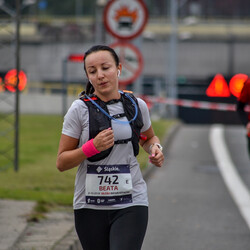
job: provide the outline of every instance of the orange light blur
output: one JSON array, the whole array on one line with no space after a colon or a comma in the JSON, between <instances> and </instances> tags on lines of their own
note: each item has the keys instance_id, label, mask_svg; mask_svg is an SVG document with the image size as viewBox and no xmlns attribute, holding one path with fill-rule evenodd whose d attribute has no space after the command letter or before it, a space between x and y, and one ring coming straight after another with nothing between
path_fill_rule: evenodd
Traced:
<instances>
[{"instance_id":1,"label":"orange light blur","mask_svg":"<svg viewBox=\"0 0 250 250\"><path fill-rule=\"evenodd\" d=\"M3 80L1 76L0 78L0 92L3 92L4 90Z\"/></svg>"},{"instance_id":2,"label":"orange light blur","mask_svg":"<svg viewBox=\"0 0 250 250\"><path fill-rule=\"evenodd\" d=\"M226 81L222 74L216 74L212 81L208 87L206 91L207 96L212 97L230 97L230 95L231 95Z\"/></svg>"},{"instance_id":3,"label":"orange light blur","mask_svg":"<svg viewBox=\"0 0 250 250\"><path fill-rule=\"evenodd\" d=\"M70 56L69 54L68 61L73 62L79 62L77 63L83 62L84 58L84 55L82 54L71 54Z\"/></svg>"},{"instance_id":4,"label":"orange light blur","mask_svg":"<svg viewBox=\"0 0 250 250\"><path fill-rule=\"evenodd\" d=\"M17 74L16 69L13 69L8 71L4 78L4 82L5 88L11 92L15 92L16 90L17 78ZM19 82L18 87L19 91L22 91L25 87L27 83L27 78L26 74L22 71L19 71Z\"/></svg>"},{"instance_id":5,"label":"orange light blur","mask_svg":"<svg viewBox=\"0 0 250 250\"><path fill-rule=\"evenodd\" d=\"M229 83L229 87L232 94L238 98L240 95L241 91L243 87L244 82L247 80L248 76L245 74L238 74L234 75L231 79Z\"/></svg>"}]
</instances>

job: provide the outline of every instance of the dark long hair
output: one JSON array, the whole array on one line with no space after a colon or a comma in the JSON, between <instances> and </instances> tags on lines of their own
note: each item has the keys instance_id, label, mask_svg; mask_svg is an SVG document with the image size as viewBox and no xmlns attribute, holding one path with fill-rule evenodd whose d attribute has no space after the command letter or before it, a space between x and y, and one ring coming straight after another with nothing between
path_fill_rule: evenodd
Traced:
<instances>
[{"instance_id":1,"label":"dark long hair","mask_svg":"<svg viewBox=\"0 0 250 250\"><path fill-rule=\"evenodd\" d=\"M100 51L106 51L110 52L110 53L114 59L117 67L119 66L119 58L115 51L110 47L105 45L94 45L96 46L92 46L89 50L84 53L84 70L87 76L86 66L85 65L85 61L88 55L90 55L92 53ZM88 81L86 85L86 94L92 94L95 90L92 84Z\"/></svg>"}]
</instances>

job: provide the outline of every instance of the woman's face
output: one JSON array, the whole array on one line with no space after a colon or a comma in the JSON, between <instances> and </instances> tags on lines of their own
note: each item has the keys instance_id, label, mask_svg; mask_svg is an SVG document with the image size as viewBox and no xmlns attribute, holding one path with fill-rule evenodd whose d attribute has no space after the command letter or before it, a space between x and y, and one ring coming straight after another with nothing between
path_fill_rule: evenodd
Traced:
<instances>
[{"instance_id":1,"label":"woman's face","mask_svg":"<svg viewBox=\"0 0 250 250\"><path fill-rule=\"evenodd\" d=\"M87 76L95 89L95 94L100 98L105 101L113 99L119 98L118 87L118 70L121 70L121 66L120 64L117 66L113 57L109 51L97 51L99 52L94 52L88 55L85 60L85 65Z\"/></svg>"}]
</instances>

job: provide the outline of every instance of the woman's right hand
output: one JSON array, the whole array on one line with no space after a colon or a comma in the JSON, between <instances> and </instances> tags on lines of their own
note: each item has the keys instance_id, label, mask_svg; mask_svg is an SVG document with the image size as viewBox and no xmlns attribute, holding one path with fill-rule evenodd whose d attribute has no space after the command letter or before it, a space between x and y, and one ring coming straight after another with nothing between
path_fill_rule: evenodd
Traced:
<instances>
[{"instance_id":1,"label":"woman's right hand","mask_svg":"<svg viewBox=\"0 0 250 250\"><path fill-rule=\"evenodd\" d=\"M98 151L103 151L113 146L114 144L114 134L112 129L110 128L109 128L102 131L93 139L93 143L95 147Z\"/></svg>"}]
</instances>

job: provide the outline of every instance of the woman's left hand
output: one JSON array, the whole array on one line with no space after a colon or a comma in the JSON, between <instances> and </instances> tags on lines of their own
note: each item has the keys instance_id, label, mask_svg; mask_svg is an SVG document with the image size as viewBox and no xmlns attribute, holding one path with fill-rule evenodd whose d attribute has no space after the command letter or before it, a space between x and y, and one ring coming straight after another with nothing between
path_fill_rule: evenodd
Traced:
<instances>
[{"instance_id":1,"label":"woman's left hand","mask_svg":"<svg viewBox=\"0 0 250 250\"><path fill-rule=\"evenodd\" d=\"M152 164L158 167L162 167L164 160L164 156L162 152L157 145L153 145L151 149L151 154L149 155L149 159Z\"/></svg>"}]
</instances>

